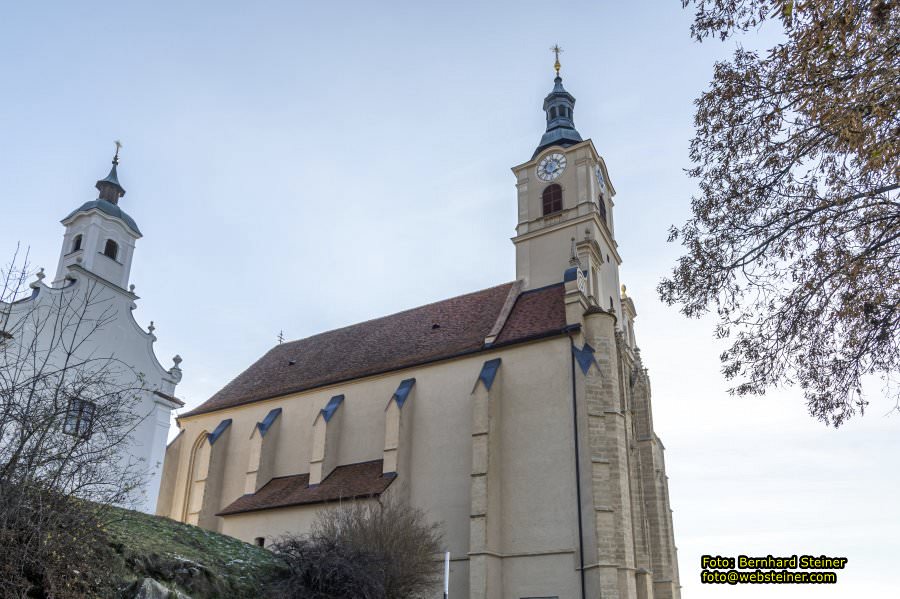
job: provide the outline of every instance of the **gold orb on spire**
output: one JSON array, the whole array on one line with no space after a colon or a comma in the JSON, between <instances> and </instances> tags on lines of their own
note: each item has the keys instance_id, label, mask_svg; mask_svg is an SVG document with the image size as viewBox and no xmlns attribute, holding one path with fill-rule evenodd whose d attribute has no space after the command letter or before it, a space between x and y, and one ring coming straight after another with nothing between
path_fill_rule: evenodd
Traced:
<instances>
[{"instance_id":1,"label":"gold orb on spire","mask_svg":"<svg viewBox=\"0 0 900 599\"><path fill-rule=\"evenodd\" d=\"M560 72L561 64L559 60L559 54L564 51L557 43L549 49L555 54L555 60L554 67L556 72L557 78Z\"/></svg>"}]
</instances>

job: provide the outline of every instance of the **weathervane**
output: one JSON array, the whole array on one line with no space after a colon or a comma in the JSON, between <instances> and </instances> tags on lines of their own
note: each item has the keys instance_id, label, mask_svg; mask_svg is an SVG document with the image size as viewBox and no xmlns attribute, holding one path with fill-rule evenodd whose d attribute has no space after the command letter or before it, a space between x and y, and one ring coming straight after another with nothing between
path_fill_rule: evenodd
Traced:
<instances>
[{"instance_id":1,"label":"weathervane","mask_svg":"<svg viewBox=\"0 0 900 599\"><path fill-rule=\"evenodd\" d=\"M555 54L555 62L554 67L558 78L561 66L559 59L559 54L564 51L557 43L549 49Z\"/></svg>"},{"instance_id":2,"label":"weathervane","mask_svg":"<svg viewBox=\"0 0 900 599\"><path fill-rule=\"evenodd\" d=\"M119 161L119 152L123 145L119 140L115 140L114 143L116 147L115 156L114 154L113 163L114 165L118 165Z\"/></svg>"}]
</instances>

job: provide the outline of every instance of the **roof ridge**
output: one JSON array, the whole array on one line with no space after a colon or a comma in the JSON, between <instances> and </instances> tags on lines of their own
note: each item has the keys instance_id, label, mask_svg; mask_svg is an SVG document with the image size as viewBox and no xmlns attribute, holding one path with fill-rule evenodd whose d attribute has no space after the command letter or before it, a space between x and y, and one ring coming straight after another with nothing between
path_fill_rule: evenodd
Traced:
<instances>
[{"instance_id":1,"label":"roof ridge","mask_svg":"<svg viewBox=\"0 0 900 599\"><path fill-rule=\"evenodd\" d=\"M485 346L489 346L494 343L501 333L521 293L524 284L524 280L518 279L511 285L504 303L492 327L484 341Z\"/></svg>"},{"instance_id":2,"label":"roof ridge","mask_svg":"<svg viewBox=\"0 0 900 599\"><path fill-rule=\"evenodd\" d=\"M464 298L493 290L509 285L515 284L515 281L508 282L471 292L450 297L420 305L393 313L380 316L357 322L332 329L325 330L302 338L284 342L274 346L269 350L270 352L280 347L298 343L312 339L327 334L345 330L354 327L381 320L394 317L460 298Z\"/></svg>"}]
</instances>

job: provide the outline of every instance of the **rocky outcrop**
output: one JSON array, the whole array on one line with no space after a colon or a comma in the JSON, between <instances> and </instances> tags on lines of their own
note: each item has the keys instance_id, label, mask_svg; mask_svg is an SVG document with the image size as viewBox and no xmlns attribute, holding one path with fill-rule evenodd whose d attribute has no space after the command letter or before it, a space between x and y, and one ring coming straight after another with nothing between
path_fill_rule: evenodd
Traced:
<instances>
[{"instance_id":1,"label":"rocky outcrop","mask_svg":"<svg viewBox=\"0 0 900 599\"><path fill-rule=\"evenodd\" d=\"M176 590L171 590L152 578L144 578L133 585L133 594L129 595L132 599L191 599L190 597Z\"/></svg>"}]
</instances>

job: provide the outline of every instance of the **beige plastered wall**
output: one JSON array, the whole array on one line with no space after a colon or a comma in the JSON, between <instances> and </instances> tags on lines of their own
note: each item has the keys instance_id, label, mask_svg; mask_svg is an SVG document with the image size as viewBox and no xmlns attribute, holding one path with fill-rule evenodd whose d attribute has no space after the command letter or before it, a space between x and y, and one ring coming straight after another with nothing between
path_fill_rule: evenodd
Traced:
<instances>
[{"instance_id":1,"label":"beige plastered wall","mask_svg":"<svg viewBox=\"0 0 900 599\"><path fill-rule=\"evenodd\" d=\"M502 538L499 545L505 568L521 573L503 596L527 596L552 580L559 596L569 596L559 584L576 584L576 517L572 489L574 480L569 339L563 336L478 354L183 419L183 448L191 448L198 436L214 429L223 418L234 419L224 450L225 463L217 511L244 494L250 437L255 426L273 408L282 407L281 433L272 471L275 477L309 472L311 433L316 415L333 395L345 394L337 464L343 465L383 458L386 405L403 378L416 378L410 472L397 474L407 478L411 503L444 525L446 544L454 559L452 579L457 590L467 586L466 556L469 550L472 401L471 394L484 362L500 356L504 406L500 433L502 437ZM322 506L277 509L216 519L216 529L246 541L307 530L315 511ZM169 454L179 467L167 466L167 474L178 471L167 480L171 499L159 503L169 508L167 516L181 520L191 451L183 449Z\"/></svg>"}]
</instances>

